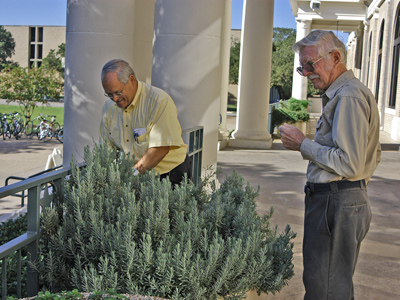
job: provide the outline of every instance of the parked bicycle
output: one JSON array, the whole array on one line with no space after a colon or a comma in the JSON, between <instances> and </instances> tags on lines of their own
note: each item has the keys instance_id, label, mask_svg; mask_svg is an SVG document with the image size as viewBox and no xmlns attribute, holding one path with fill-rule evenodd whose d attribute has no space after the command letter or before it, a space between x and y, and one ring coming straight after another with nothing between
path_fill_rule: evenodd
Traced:
<instances>
[{"instance_id":1,"label":"parked bicycle","mask_svg":"<svg viewBox=\"0 0 400 300\"><path fill-rule=\"evenodd\" d=\"M26 123L25 130L25 134L30 137L36 136L40 140L45 141L49 140L54 136L56 136L61 127L57 121L56 123L56 116L52 116L44 115L40 114L39 116ZM50 123L47 118L51 117Z\"/></svg>"},{"instance_id":2,"label":"parked bicycle","mask_svg":"<svg viewBox=\"0 0 400 300\"><path fill-rule=\"evenodd\" d=\"M19 112L14 112L9 114L12 118L12 120L10 124L10 128L11 134L16 138L14 139L18 139L22 136L23 126L23 121L21 116Z\"/></svg>"},{"instance_id":3,"label":"parked bicycle","mask_svg":"<svg viewBox=\"0 0 400 300\"><path fill-rule=\"evenodd\" d=\"M63 143L63 126L57 131L56 136L57 140L61 143Z\"/></svg>"},{"instance_id":4,"label":"parked bicycle","mask_svg":"<svg viewBox=\"0 0 400 300\"><path fill-rule=\"evenodd\" d=\"M8 121L7 114L2 114L1 119L1 134L3 138L3 140L6 140L7 137L11 138L11 130L10 125Z\"/></svg>"},{"instance_id":5,"label":"parked bicycle","mask_svg":"<svg viewBox=\"0 0 400 300\"><path fill-rule=\"evenodd\" d=\"M42 120L39 125L39 130L37 134L38 139L44 141L50 140L53 136L55 136L57 132L60 128L60 125L56 122L55 121L56 116L50 116L51 117L51 122L49 123L46 118L47 116L45 116Z\"/></svg>"},{"instance_id":6,"label":"parked bicycle","mask_svg":"<svg viewBox=\"0 0 400 300\"><path fill-rule=\"evenodd\" d=\"M45 116L41 114L39 114L39 116L30 120L26 123L24 131L25 135L31 138L34 136L37 136L37 134L39 130L39 125L41 121Z\"/></svg>"}]
</instances>

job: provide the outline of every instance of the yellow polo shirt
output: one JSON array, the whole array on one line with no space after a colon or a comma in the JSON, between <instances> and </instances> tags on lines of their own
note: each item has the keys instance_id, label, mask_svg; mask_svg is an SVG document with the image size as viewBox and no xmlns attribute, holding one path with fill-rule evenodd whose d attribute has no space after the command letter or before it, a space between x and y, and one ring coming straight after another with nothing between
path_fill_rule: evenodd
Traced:
<instances>
[{"instance_id":1,"label":"yellow polo shirt","mask_svg":"<svg viewBox=\"0 0 400 300\"><path fill-rule=\"evenodd\" d=\"M145 83L138 81L138 88L135 97L130 105L124 109L120 108L109 98L103 106L102 119L100 126L100 142L105 142L111 147L115 147L122 151L135 154L135 162L139 161L148 148L164 146L170 146L170 151L154 169L157 172L161 174L167 173L180 164L185 160L187 150L187 146L183 141L181 136L182 132L180 124L177 116L177 109L172 99L167 93L160 89Z\"/></svg>"}]
</instances>

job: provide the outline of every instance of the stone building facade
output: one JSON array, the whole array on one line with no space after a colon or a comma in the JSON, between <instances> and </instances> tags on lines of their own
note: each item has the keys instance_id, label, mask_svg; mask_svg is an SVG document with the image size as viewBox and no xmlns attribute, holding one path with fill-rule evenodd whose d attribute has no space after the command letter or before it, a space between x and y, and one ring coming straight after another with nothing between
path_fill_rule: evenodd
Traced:
<instances>
[{"instance_id":1,"label":"stone building facade","mask_svg":"<svg viewBox=\"0 0 400 300\"><path fill-rule=\"evenodd\" d=\"M339 30L350 33L347 43L347 67L353 70L355 74L362 82L368 86L375 96L380 113L381 123L381 130L388 132L393 140L400 141L400 88L399 75L400 31L400 0L351 0L347 1L339 0L311 1L290 0L293 14L296 18L297 24L297 40L301 39L314 29L331 30L335 32ZM306 78L302 78L294 72L293 83L293 97L303 99L307 95ZM298 66L298 57L296 56L294 66ZM313 9L312 4L317 4Z\"/></svg>"},{"instance_id":2,"label":"stone building facade","mask_svg":"<svg viewBox=\"0 0 400 300\"><path fill-rule=\"evenodd\" d=\"M4 26L5 29L11 33L16 45L15 48L15 54L10 58L14 61L18 62L21 67L25 67L40 66L42 62L43 58L45 58L52 49L57 51L60 44L65 43L66 33L66 26Z\"/></svg>"}]
</instances>

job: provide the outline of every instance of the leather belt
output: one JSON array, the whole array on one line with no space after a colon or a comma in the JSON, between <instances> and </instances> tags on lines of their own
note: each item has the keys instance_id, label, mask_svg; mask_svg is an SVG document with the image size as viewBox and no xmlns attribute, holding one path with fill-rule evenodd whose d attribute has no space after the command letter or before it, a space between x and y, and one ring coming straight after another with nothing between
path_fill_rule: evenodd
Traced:
<instances>
[{"instance_id":1,"label":"leather belt","mask_svg":"<svg viewBox=\"0 0 400 300\"><path fill-rule=\"evenodd\" d=\"M341 190L353 188L361 188L366 186L364 178L363 180L353 181L334 181L326 183L313 183L307 182L305 186L305 192L317 193L320 192L328 192Z\"/></svg>"}]
</instances>

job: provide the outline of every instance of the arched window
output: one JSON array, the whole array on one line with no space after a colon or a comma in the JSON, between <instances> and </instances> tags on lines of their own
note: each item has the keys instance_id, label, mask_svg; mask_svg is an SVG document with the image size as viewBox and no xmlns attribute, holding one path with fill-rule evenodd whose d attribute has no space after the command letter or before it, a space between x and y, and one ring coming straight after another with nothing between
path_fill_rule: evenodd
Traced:
<instances>
[{"instance_id":1,"label":"arched window","mask_svg":"<svg viewBox=\"0 0 400 300\"><path fill-rule=\"evenodd\" d=\"M381 25L379 43L378 56L377 75L376 85L375 94L376 101L378 102L379 92L380 78L381 72L382 54L384 31L384 27L385 23L384 20L383 20Z\"/></svg>"},{"instance_id":2,"label":"arched window","mask_svg":"<svg viewBox=\"0 0 400 300\"><path fill-rule=\"evenodd\" d=\"M400 42L400 15L399 6L397 10L396 19L396 23L393 47L392 73L390 92L390 96L388 106L390 108L395 108L396 102L398 80L399 70L399 64Z\"/></svg>"}]
</instances>

